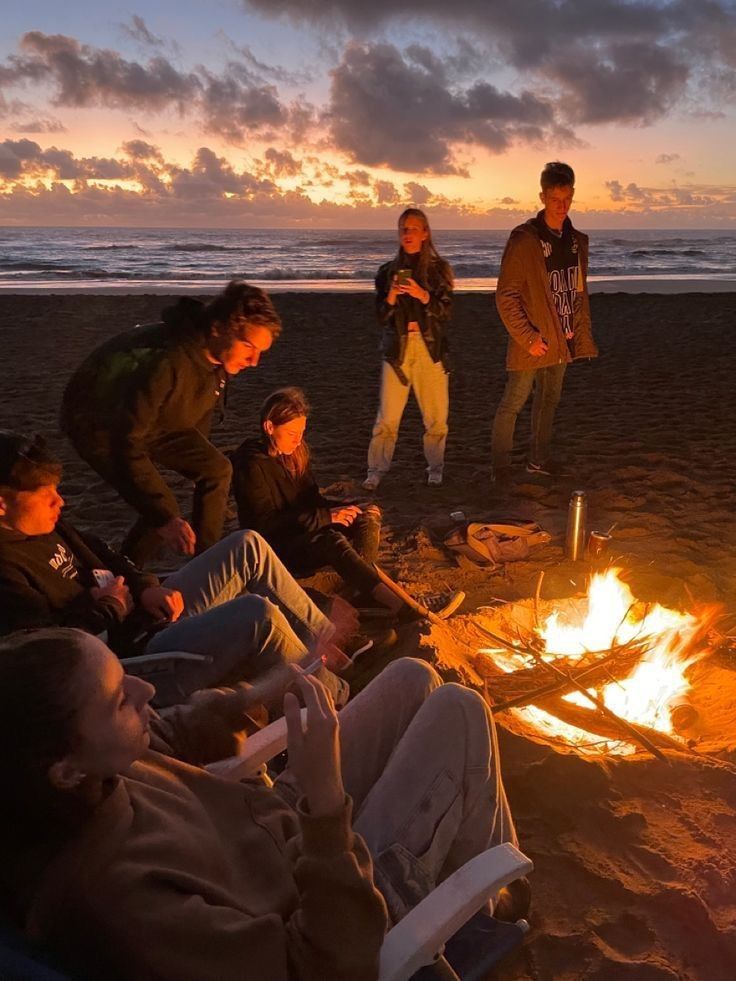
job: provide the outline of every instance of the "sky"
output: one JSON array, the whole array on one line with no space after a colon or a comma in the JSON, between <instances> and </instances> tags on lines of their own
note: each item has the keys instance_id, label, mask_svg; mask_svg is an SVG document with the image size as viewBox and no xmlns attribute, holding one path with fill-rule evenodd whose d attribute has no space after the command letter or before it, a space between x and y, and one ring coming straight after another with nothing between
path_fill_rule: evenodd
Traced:
<instances>
[{"instance_id":1,"label":"sky","mask_svg":"<svg viewBox=\"0 0 736 981\"><path fill-rule=\"evenodd\" d=\"M0 55L0 225L389 228L405 205L425 207L437 228L509 228L538 209L539 172L548 160L565 160L576 170L576 221L584 228L736 228L736 0L290 0L156 0L108 5L95 0L25 0L4 10Z\"/></svg>"}]
</instances>

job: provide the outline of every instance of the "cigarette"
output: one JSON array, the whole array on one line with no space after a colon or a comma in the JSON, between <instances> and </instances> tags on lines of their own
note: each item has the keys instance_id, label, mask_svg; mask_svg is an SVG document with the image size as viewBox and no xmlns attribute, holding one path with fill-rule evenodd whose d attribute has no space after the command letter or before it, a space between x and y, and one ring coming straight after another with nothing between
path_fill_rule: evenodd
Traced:
<instances>
[{"instance_id":1,"label":"cigarette","mask_svg":"<svg viewBox=\"0 0 736 981\"><path fill-rule=\"evenodd\" d=\"M324 665L326 657L322 656L310 662L311 663L300 669L302 674L307 675L314 674L318 669Z\"/></svg>"}]
</instances>

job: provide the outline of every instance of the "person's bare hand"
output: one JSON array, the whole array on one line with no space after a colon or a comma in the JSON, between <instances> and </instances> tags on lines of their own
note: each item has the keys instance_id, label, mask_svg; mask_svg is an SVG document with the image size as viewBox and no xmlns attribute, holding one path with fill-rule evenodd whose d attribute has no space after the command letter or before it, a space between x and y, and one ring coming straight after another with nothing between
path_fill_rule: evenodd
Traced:
<instances>
[{"instance_id":1,"label":"person's bare hand","mask_svg":"<svg viewBox=\"0 0 736 981\"><path fill-rule=\"evenodd\" d=\"M186 555L194 555L196 543L196 535L190 524L184 518L176 517L156 529L158 535L169 547Z\"/></svg>"},{"instance_id":2,"label":"person's bare hand","mask_svg":"<svg viewBox=\"0 0 736 981\"><path fill-rule=\"evenodd\" d=\"M395 306L399 293L398 275L394 275L387 295L387 303L391 306Z\"/></svg>"},{"instance_id":3,"label":"person's bare hand","mask_svg":"<svg viewBox=\"0 0 736 981\"><path fill-rule=\"evenodd\" d=\"M287 725L287 745L290 769L294 774L305 796L310 814L315 817L337 814L344 806L345 792L341 773L339 743L339 723L332 699L326 688L315 677L301 674L296 680L296 684L304 700L306 708L306 720L303 726L299 702L295 693L289 692L284 697L284 713Z\"/></svg>"},{"instance_id":4,"label":"person's bare hand","mask_svg":"<svg viewBox=\"0 0 736 981\"><path fill-rule=\"evenodd\" d=\"M157 620L162 620L174 622L181 616L184 608L184 603L182 595L179 591L167 588L161 585L148 587L140 593L140 605Z\"/></svg>"},{"instance_id":5,"label":"person's bare hand","mask_svg":"<svg viewBox=\"0 0 736 981\"><path fill-rule=\"evenodd\" d=\"M105 586L99 587L93 587L89 590L94 599L108 598L112 600L119 605L123 612L123 616L127 616L133 609L133 600L129 589L125 582L124 577L118 576Z\"/></svg>"},{"instance_id":6,"label":"person's bare hand","mask_svg":"<svg viewBox=\"0 0 736 981\"><path fill-rule=\"evenodd\" d=\"M410 277L398 286L398 293L405 295L409 295L419 300L422 304L426 305L430 301L430 296L429 292L417 283L414 279Z\"/></svg>"},{"instance_id":7,"label":"person's bare hand","mask_svg":"<svg viewBox=\"0 0 736 981\"><path fill-rule=\"evenodd\" d=\"M361 512L360 506L352 505L342 505L330 509L331 521L332 524L341 524L345 526L350 526Z\"/></svg>"},{"instance_id":8,"label":"person's bare hand","mask_svg":"<svg viewBox=\"0 0 736 981\"><path fill-rule=\"evenodd\" d=\"M548 350L549 346L547 341L540 334L529 347L529 353L535 357L542 357Z\"/></svg>"}]
</instances>

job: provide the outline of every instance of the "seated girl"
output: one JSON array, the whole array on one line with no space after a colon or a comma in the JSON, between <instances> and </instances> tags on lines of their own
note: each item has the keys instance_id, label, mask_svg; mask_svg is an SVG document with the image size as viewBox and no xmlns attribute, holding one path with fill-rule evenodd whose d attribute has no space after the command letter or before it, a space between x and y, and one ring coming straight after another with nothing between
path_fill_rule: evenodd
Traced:
<instances>
[{"instance_id":1,"label":"seated girl","mask_svg":"<svg viewBox=\"0 0 736 981\"><path fill-rule=\"evenodd\" d=\"M242 443L233 456L233 488L241 528L253 529L261 533L293 574L307 576L323 566L331 566L358 595L375 601L397 615L405 610L404 601L381 581L373 566L377 558L380 534L381 512L375 503L365 507L331 501L322 495L310 466L310 452L304 437L310 407L301 388L290 387L274 391L263 403L260 414L261 436ZM464 593L432 597L428 604L440 616L449 616L463 600Z\"/></svg>"},{"instance_id":2,"label":"seated girl","mask_svg":"<svg viewBox=\"0 0 736 981\"><path fill-rule=\"evenodd\" d=\"M187 735L185 715L168 730L165 752L149 704L155 689L144 680L124 674L118 659L97 637L66 627L14 633L0 642L0 777L8 791L0 813L0 903L29 938L44 944L61 968L76 978L152 981L343 979L373 979L388 919L398 920L444 877L486 848L516 838L500 776L492 715L479 695L458 685L444 685L429 664L405 658L393 663L338 715L321 682L291 667L285 671L307 707L303 726L297 696L289 691L282 700L288 727L288 767L271 788L257 778L230 782L168 754ZM239 723L228 705L233 731Z\"/></svg>"}]
</instances>

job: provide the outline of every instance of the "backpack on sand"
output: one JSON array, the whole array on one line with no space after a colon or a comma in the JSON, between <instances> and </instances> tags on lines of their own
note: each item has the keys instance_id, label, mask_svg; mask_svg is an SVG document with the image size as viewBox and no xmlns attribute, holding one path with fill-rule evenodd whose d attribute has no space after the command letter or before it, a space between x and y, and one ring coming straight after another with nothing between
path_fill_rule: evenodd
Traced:
<instances>
[{"instance_id":1,"label":"backpack on sand","mask_svg":"<svg viewBox=\"0 0 736 981\"><path fill-rule=\"evenodd\" d=\"M522 522L490 523L468 522L452 530L444 539L444 544L454 552L459 562L463 558L471 560L474 565L492 569L502 563L522 560L528 557L532 546L549 542L552 536L533 521Z\"/></svg>"}]
</instances>

